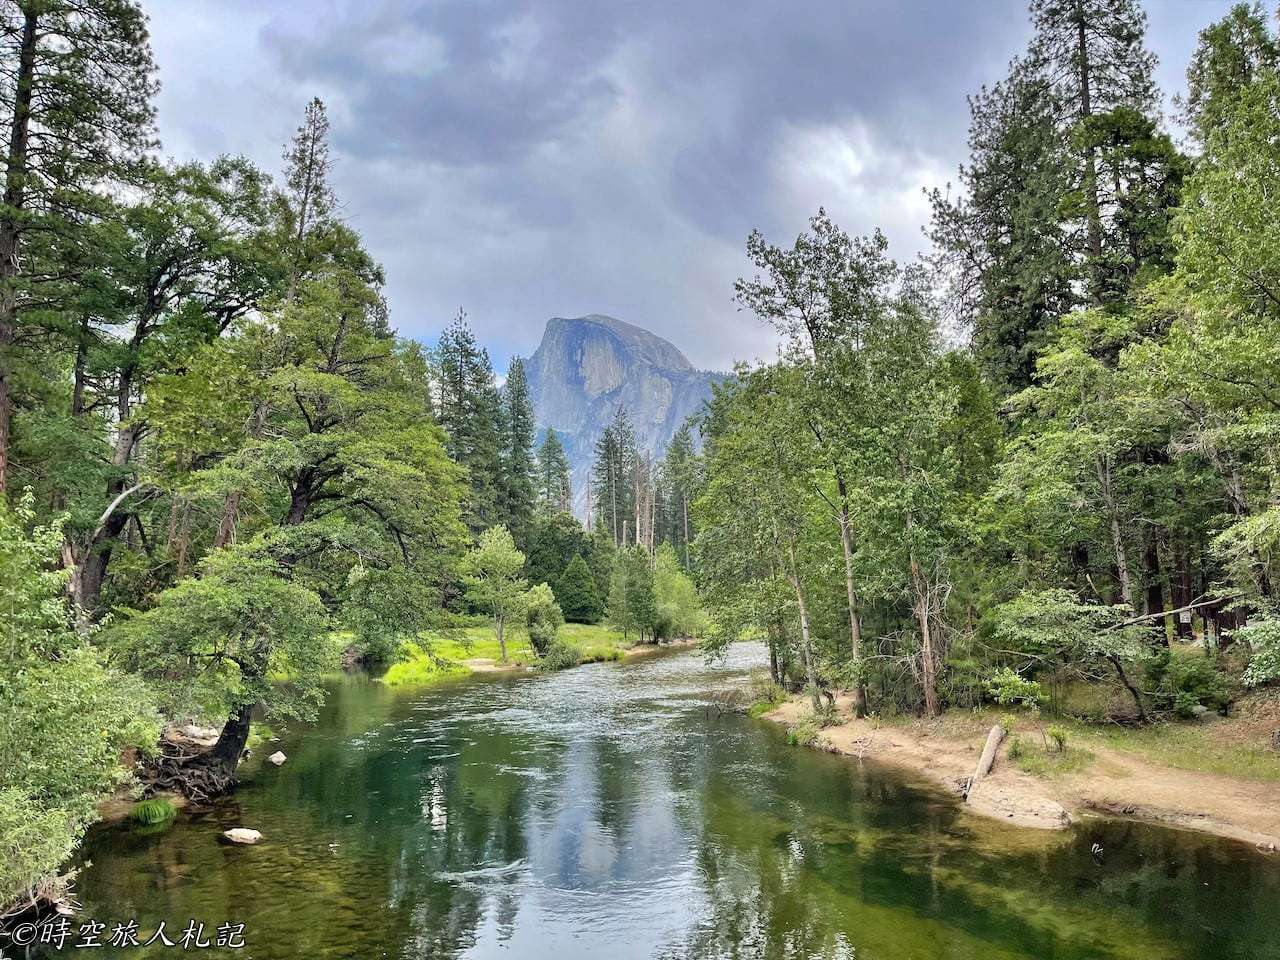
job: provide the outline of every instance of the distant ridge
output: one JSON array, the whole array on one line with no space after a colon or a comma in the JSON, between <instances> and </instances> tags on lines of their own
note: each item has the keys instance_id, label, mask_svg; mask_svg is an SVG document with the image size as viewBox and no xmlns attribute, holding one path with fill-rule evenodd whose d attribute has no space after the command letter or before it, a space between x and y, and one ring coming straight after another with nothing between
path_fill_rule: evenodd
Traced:
<instances>
[{"instance_id":1,"label":"distant ridge","mask_svg":"<svg viewBox=\"0 0 1280 960\"><path fill-rule=\"evenodd\" d=\"M595 314L574 318L552 317L547 323L540 345L525 365L538 427L555 429L564 444L571 465L575 514L586 516L586 491L597 440L619 407L625 406L634 424L638 448L658 458L679 426L711 397L712 384L728 379L724 374L697 370L676 346L649 331L611 316Z\"/></svg>"}]
</instances>

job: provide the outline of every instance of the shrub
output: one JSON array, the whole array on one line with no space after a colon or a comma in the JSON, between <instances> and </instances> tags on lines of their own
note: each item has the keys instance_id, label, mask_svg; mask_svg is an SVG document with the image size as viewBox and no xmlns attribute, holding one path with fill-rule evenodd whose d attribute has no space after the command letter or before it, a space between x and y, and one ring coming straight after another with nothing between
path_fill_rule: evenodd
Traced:
<instances>
[{"instance_id":1,"label":"shrub","mask_svg":"<svg viewBox=\"0 0 1280 960\"><path fill-rule=\"evenodd\" d=\"M564 623L562 612L550 587L545 582L534 586L525 594L525 607L526 627L531 645L536 653L541 657L554 645L560 628Z\"/></svg>"},{"instance_id":2,"label":"shrub","mask_svg":"<svg viewBox=\"0 0 1280 960\"><path fill-rule=\"evenodd\" d=\"M1172 655L1168 649L1162 649L1153 658L1148 669L1148 678L1155 691L1153 698L1158 708L1171 711L1179 717L1188 718L1195 716L1197 707L1221 710L1230 702L1230 692L1225 678L1208 658L1196 655Z\"/></svg>"},{"instance_id":3,"label":"shrub","mask_svg":"<svg viewBox=\"0 0 1280 960\"><path fill-rule=\"evenodd\" d=\"M1269 683L1280 679L1280 620L1269 618L1260 618L1252 621L1246 626L1235 631L1235 639L1248 642L1253 652L1243 676L1243 681L1246 686L1253 687Z\"/></svg>"},{"instance_id":4,"label":"shrub","mask_svg":"<svg viewBox=\"0 0 1280 960\"><path fill-rule=\"evenodd\" d=\"M0 671L0 908L47 884L69 858L85 828L96 819L96 802L130 777L119 760L124 747L153 745L161 729L152 694L135 678L110 667L91 642L76 634L65 595L65 574L58 570L62 534L58 526L36 527L29 493L14 506L0 496L0 594L5 612L0 618L0 649L5 651L4 669Z\"/></svg>"},{"instance_id":5,"label":"shrub","mask_svg":"<svg viewBox=\"0 0 1280 960\"><path fill-rule=\"evenodd\" d=\"M553 641L539 658L538 665L541 669L548 671L555 671L572 667L578 665L580 661L580 652L576 647L557 638Z\"/></svg>"},{"instance_id":6,"label":"shrub","mask_svg":"<svg viewBox=\"0 0 1280 960\"><path fill-rule=\"evenodd\" d=\"M748 677L748 691L750 702L771 706L781 702L786 698L785 690L778 684L774 682L767 672L760 670L754 670Z\"/></svg>"},{"instance_id":7,"label":"shrub","mask_svg":"<svg viewBox=\"0 0 1280 960\"><path fill-rule=\"evenodd\" d=\"M805 717L790 728L787 735L788 743L795 746L813 746L818 740L820 733L820 728L816 719L812 717Z\"/></svg>"},{"instance_id":8,"label":"shrub","mask_svg":"<svg viewBox=\"0 0 1280 960\"><path fill-rule=\"evenodd\" d=\"M1008 748L1008 756L1010 760L1018 761L1025 753L1025 748L1021 738L1015 734L1010 736Z\"/></svg>"},{"instance_id":9,"label":"shrub","mask_svg":"<svg viewBox=\"0 0 1280 960\"><path fill-rule=\"evenodd\" d=\"M152 825L167 822L175 818L177 811L173 804L166 798L161 797L143 800L135 804L130 813L131 818L136 822L145 825Z\"/></svg>"},{"instance_id":10,"label":"shrub","mask_svg":"<svg viewBox=\"0 0 1280 960\"><path fill-rule=\"evenodd\" d=\"M1053 741L1058 752L1065 752L1068 734L1066 729L1060 725L1055 724L1049 726L1046 730L1046 734L1049 739Z\"/></svg>"},{"instance_id":11,"label":"shrub","mask_svg":"<svg viewBox=\"0 0 1280 960\"><path fill-rule=\"evenodd\" d=\"M994 671L985 682L988 694L1001 706L1024 706L1030 708L1038 708L1044 699L1042 687L1037 681L1027 680L1008 667L1001 667Z\"/></svg>"}]
</instances>

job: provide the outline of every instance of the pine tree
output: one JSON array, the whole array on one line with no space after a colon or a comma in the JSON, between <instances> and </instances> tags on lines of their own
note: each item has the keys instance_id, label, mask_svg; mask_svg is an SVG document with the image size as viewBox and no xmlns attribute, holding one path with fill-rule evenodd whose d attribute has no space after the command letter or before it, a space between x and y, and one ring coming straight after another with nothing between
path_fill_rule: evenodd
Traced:
<instances>
[{"instance_id":1,"label":"pine tree","mask_svg":"<svg viewBox=\"0 0 1280 960\"><path fill-rule=\"evenodd\" d=\"M0 126L6 132L2 201L0 205L0 494L8 483L11 422L15 398L13 377L20 362L19 349L35 348L36 333L23 308L23 303L49 304L32 289L50 276L60 276L74 260L62 258L54 270L33 269L41 260L28 248L37 238L42 245L75 246L77 231L94 216L115 183L135 179L142 154L151 147L155 116L151 100L157 87L143 11L132 0L24 0L6 4L0 15L0 59L5 63L5 79L0 84Z\"/></svg>"},{"instance_id":2,"label":"pine tree","mask_svg":"<svg viewBox=\"0 0 1280 960\"><path fill-rule=\"evenodd\" d=\"M1241 93L1263 72L1274 72L1280 65L1280 42L1272 31L1261 5L1237 3L1226 16L1200 32L1199 42L1186 71L1187 95L1178 100L1184 121L1202 148L1212 131L1221 127Z\"/></svg>"},{"instance_id":3,"label":"pine tree","mask_svg":"<svg viewBox=\"0 0 1280 960\"><path fill-rule=\"evenodd\" d=\"M1166 135L1158 131L1157 93L1152 76L1155 59L1143 44L1147 18L1135 0L1033 0L1030 9L1034 33L1026 55L1013 61L1007 79L971 99L970 162L960 170L965 195L956 201L935 190L932 235L941 265L948 266L961 319L972 326L976 353L990 379L1005 394L1031 384L1036 355L1050 342L1059 317L1085 303L1114 305L1126 301L1134 284L1170 268L1168 224L1187 166Z\"/></svg>"},{"instance_id":4,"label":"pine tree","mask_svg":"<svg viewBox=\"0 0 1280 960\"><path fill-rule=\"evenodd\" d=\"M321 231L334 209L336 200L328 179L332 167L328 143L329 123L324 105L319 98L313 98L306 107L303 120L284 154L286 194L285 217L287 227L286 256L289 267L289 281L286 300L294 299L300 276L307 270L308 262L317 253L307 241Z\"/></svg>"},{"instance_id":5,"label":"pine tree","mask_svg":"<svg viewBox=\"0 0 1280 960\"><path fill-rule=\"evenodd\" d=\"M975 352L988 378L1005 393L1015 392L1031 384L1037 352L1047 345L1057 318L1077 305L1077 296L1073 288L1076 270L1057 225L1067 183L1067 160L1044 85L1021 60L1014 60L1008 78L970 98L969 163L959 170L964 196L954 200L937 190L930 196L933 209L931 233L939 262L949 277L960 321L972 330Z\"/></svg>"},{"instance_id":6,"label":"pine tree","mask_svg":"<svg viewBox=\"0 0 1280 960\"><path fill-rule=\"evenodd\" d=\"M668 519L666 542L673 544L683 565L688 568L690 560L689 547L693 534L690 512L690 506L696 491L696 456L689 424L685 422L676 432L667 446L663 472L668 490L666 512Z\"/></svg>"},{"instance_id":7,"label":"pine tree","mask_svg":"<svg viewBox=\"0 0 1280 960\"><path fill-rule=\"evenodd\" d=\"M554 512L569 512L572 508L572 493L570 467L566 453L554 429L549 429L538 451L538 493L540 505L546 510Z\"/></svg>"},{"instance_id":8,"label":"pine tree","mask_svg":"<svg viewBox=\"0 0 1280 960\"><path fill-rule=\"evenodd\" d=\"M592 478L596 517L594 525L601 526L610 534L615 548L637 542L636 519L637 465L638 461L634 431L626 409L620 406L597 442Z\"/></svg>"},{"instance_id":9,"label":"pine tree","mask_svg":"<svg viewBox=\"0 0 1280 960\"><path fill-rule=\"evenodd\" d=\"M503 407L487 352L479 347L461 311L441 336L437 351L439 392L438 417L447 434L446 449L453 460L467 469L470 483L467 523L474 533L495 525L500 517L503 437L506 432Z\"/></svg>"},{"instance_id":10,"label":"pine tree","mask_svg":"<svg viewBox=\"0 0 1280 960\"><path fill-rule=\"evenodd\" d=\"M576 552L559 579L554 585L554 593L566 619L570 622L583 623L597 623L602 615L601 603L596 582L581 554Z\"/></svg>"},{"instance_id":11,"label":"pine tree","mask_svg":"<svg viewBox=\"0 0 1280 960\"><path fill-rule=\"evenodd\" d=\"M1153 79L1155 57L1145 46L1146 16L1137 0L1032 0L1030 11L1034 33L1028 52L1028 62L1044 84L1056 112L1058 129L1071 145L1065 208L1070 226L1083 222L1083 237L1076 244L1091 301L1100 306L1127 292L1114 286L1108 264L1108 220L1116 214L1117 198L1105 195L1107 186L1100 175L1098 122L1109 113L1122 110L1153 119L1158 108L1158 92Z\"/></svg>"},{"instance_id":12,"label":"pine tree","mask_svg":"<svg viewBox=\"0 0 1280 960\"><path fill-rule=\"evenodd\" d=\"M503 422L506 434L502 458L501 489L503 518L518 547L528 552L535 499L534 428L534 416L523 363L517 356L510 364L502 396L504 413Z\"/></svg>"}]
</instances>

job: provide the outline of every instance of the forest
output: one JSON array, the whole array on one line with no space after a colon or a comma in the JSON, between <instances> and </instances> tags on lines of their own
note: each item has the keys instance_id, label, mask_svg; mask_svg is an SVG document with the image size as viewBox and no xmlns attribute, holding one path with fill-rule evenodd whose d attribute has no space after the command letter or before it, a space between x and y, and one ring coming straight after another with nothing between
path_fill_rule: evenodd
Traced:
<instances>
[{"instance_id":1,"label":"forest","mask_svg":"<svg viewBox=\"0 0 1280 960\"><path fill-rule=\"evenodd\" d=\"M425 634L491 621L506 659L504 629L518 628L550 666L576 664L579 652L556 636L561 624L608 621L626 637L653 641L694 631L700 614L688 575L688 527L673 520L678 484L638 457L621 410L607 446L610 515L591 534L569 511L568 466L554 430L538 443L521 361L515 358L500 384L461 314L429 350L394 333L382 293L384 272L343 217L330 183L329 122L323 102L311 101L275 172L230 155L183 165L158 159L153 104L156 83L143 12L131 1L5 3L3 9L6 175L0 221L0 627L6 659L0 689L0 902L57 898L59 872L103 796L138 779L206 799L231 787L254 721L313 718L327 678L345 662L384 663L402 656L439 658ZM221 734L207 753L178 759L156 745L162 726L211 721ZM687 470L693 444L686 430L669 461ZM140 748L141 766L120 761Z\"/></svg>"},{"instance_id":2,"label":"forest","mask_svg":"<svg viewBox=\"0 0 1280 960\"><path fill-rule=\"evenodd\" d=\"M931 192L933 255L906 267L892 261L882 234L851 238L821 210L790 247L753 233L746 249L757 271L735 285L740 307L776 328L784 344L777 362L740 368L735 384L719 392L705 418L701 485L693 506L696 566L722 644L749 630L769 638L773 680L809 690L816 711L825 688L850 689L854 712L937 714L982 703L1032 704L1126 723L1226 709L1234 695L1280 677L1280 625L1273 586L1277 577L1274 348L1280 304L1280 233L1273 213L1280 114L1277 36L1262 7L1242 5L1201 33L1178 105L1185 149L1166 133L1138 4L1038 2L1030 4L1034 36L1001 81L971 96L970 155L956 189Z\"/></svg>"},{"instance_id":3,"label":"forest","mask_svg":"<svg viewBox=\"0 0 1280 960\"><path fill-rule=\"evenodd\" d=\"M106 795L172 789L203 801L232 789L255 723L313 720L335 671L354 664L436 670L465 631L483 624L505 662L517 636L547 671L583 660L564 624L604 624L629 644L698 637L709 659L744 638L767 644L770 683L809 702L816 723L835 722L835 692L846 692L854 716L931 716L988 704L1134 727L1228 711L1244 693L1280 681L1280 217L1280 36L1261 6L1241 4L1200 34L1173 124L1164 116L1137 0L1031 0L1032 39L999 82L970 97L969 155L954 187L930 192L929 257L898 264L881 232L851 236L820 209L794 243L747 237L748 273L732 287L742 324L768 324L781 346L769 362L744 363L658 456L638 448L627 410L619 409L596 446L585 522L573 514L568 459L555 431L538 429L519 357L499 377L461 312L430 347L395 333L384 296L385 273L334 195L326 105L310 101L273 171L232 155L181 163L165 160L156 139L156 78L143 11L133 0L12 0L0 6L5 167L0 217L0 889L0 906L58 899L71 878L62 871ZM195 722L214 725L218 739L197 756L172 751L161 731Z\"/></svg>"}]
</instances>

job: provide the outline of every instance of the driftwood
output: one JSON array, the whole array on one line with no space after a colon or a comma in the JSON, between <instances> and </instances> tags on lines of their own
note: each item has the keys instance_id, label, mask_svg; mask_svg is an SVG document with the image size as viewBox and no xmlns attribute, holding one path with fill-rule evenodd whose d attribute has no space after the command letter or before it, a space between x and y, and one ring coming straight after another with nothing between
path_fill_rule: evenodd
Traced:
<instances>
[{"instance_id":1,"label":"driftwood","mask_svg":"<svg viewBox=\"0 0 1280 960\"><path fill-rule=\"evenodd\" d=\"M999 725L994 725L989 732L984 748L974 772L970 778L964 792L964 798L966 802L975 784L989 773L994 763L999 746L1005 735L1004 729Z\"/></svg>"}]
</instances>

